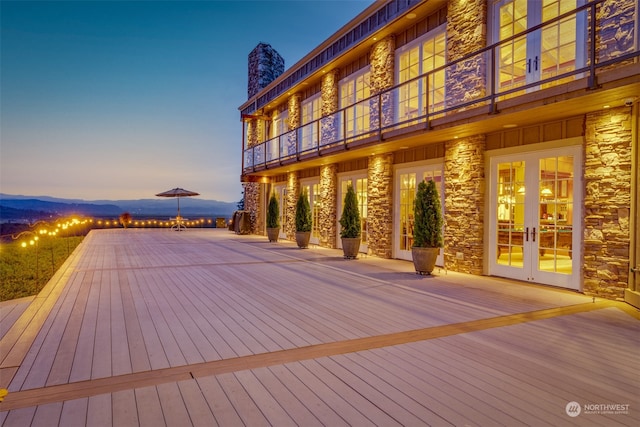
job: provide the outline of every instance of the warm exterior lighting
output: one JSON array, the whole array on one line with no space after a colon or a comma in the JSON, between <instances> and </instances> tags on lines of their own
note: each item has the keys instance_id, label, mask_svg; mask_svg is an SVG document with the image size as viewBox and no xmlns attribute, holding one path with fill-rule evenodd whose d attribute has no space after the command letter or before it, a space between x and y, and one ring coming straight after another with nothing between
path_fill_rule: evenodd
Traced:
<instances>
[{"instance_id":1,"label":"warm exterior lighting","mask_svg":"<svg viewBox=\"0 0 640 427\"><path fill-rule=\"evenodd\" d=\"M513 128L517 127L517 125L515 124L506 124L502 126L504 127L502 128L508 128L506 129Z\"/></svg>"},{"instance_id":2,"label":"warm exterior lighting","mask_svg":"<svg viewBox=\"0 0 640 427\"><path fill-rule=\"evenodd\" d=\"M409 12L406 16L407 19L412 20L416 18L417 16L417 14L412 12L410 14Z\"/></svg>"}]
</instances>

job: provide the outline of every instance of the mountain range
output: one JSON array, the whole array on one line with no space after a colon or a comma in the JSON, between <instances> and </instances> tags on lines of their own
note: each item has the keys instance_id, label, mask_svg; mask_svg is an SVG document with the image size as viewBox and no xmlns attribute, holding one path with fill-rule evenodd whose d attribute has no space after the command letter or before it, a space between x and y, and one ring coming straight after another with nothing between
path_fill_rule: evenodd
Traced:
<instances>
[{"instance_id":1,"label":"mountain range","mask_svg":"<svg viewBox=\"0 0 640 427\"><path fill-rule=\"evenodd\" d=\"M36 220L54 217L75 215L91 217L114 218L125 212L130 213L133 218L164 217L175 217L177 213L177 200L173 198L143 199L133 200L98 200L88 201L80 199L65 199L46 196L29 196L0 194L0 222L12 221L25 222L32 222ZM180 200L180 212L182 216L189 218L215 218L220 217L229 218L237 208L236 203L196 198L182 198Z\"/></svg>"}]
</instances>

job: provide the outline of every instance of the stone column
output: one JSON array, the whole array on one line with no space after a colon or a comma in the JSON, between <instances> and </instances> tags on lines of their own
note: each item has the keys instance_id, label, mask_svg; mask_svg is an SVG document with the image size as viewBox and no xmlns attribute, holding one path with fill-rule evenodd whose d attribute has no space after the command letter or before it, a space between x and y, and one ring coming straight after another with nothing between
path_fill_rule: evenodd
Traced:
<instances>
[{"instance_id":1,"label":"stone column","mask_svg":"<svg viewBox=\"0 0 640 427\"><path fill-rule=\"evenodd\" d=\"M368 248L370 253L376 256L384 258L392 258L393 228L393 153L369 156L368 167L367 192L367 218Z\"/></svg>"},{"instance_id":2,"label":"stone column","mask_svg":"<svg viewBox=\"0 0 640 427\"><path fill-rule=\"evenodd\" d=\"M623 107L591 113L586 115L584 174L585 183L584 218L584 263L583 272L585 293L613 299L623 299L628 280L631 230L629 225L631 205L632 127L632 108Z\"/></svg>"},{"instance_id":3,"label":"stone column","mask_svg":"<svg viewBox=\"0 0 640 427\"><path fill-rule=\"evenodd\" d=\"M449 0L448 4L447 29L447 47L448 61L454 61L487 46L486 26L487 22L487 0ZM475 56L467 60L446 68L446 108L484 96L486 91L486 74L487 66L483 56Z\"/></svg>"},{"instance_id":4,"label":"stone column","mask_svg":"<svg viewBox=\"0 0 640 427\"><path fill-rule=\"evenodd\" d=\"M297 93L291 96L288 100L288 130L290 131L297 128L301 125L301 94ZM286 153L289 155L293 155L297 153L297 134L293 132L287 135L287 148Z\"/></svg>"},{"instance_id":5,"label":"stone column","mask_svg":"<svg viewBox=\"0 0 640 427\"><path fill-rule=\"evenodd\" d=\"M286 211L286 224L282 224L283 229L288 239L293 240L295 239L295 210L300 191L300 185L297 172L289 172L287 180L287 190L286 205L284 208Z\"/></svg>"},{"instance_id":6,"label":"stone column","mask_svg":"<svg viewBox=\"0 0 640 427\"><path fill-rule=\"evenodd\" d=\"M483 274L483 244L485 189L484 155L486 144L485 135L478 135L445 142L445 158L444 173L445 195L445 230L444 235L445 263L446 267L454 271L479 275ZM462 253L463 260L457 259L456 253Z\"/></svg>"},{"instance_id":7,"label":"stone column","mask_svg":"<svg viewBox=\"0 0 640 427\"><path fill-rule=\"evenodd\" d=\"M251 227L251 233L254 233L261 229L259 222L261 217L260 204L260 184L255 182L243 182L244 196L244 210L249 212L249 215ZM252 119L248 122L247 129L247 147L249 148L259 144L260 126L261 120ZM254 161L258 162L263 160L254 156Z\"/></svg>"},{"instance_id":8,"label":"stone column","mask_svg":"<svg viewBox=\"0 0 640 427\"><path fill-rule=\"evenodd\" d=\"M320 124L320 144L328 144L339 139L339 123L336 117L330 115L338 111L339 105L339 85L338 87L339 74L338 70L333 70L323 75L321 85L321 113L323 117Z\"/></svg>"},{"instance_id":9,"label":"stone column","mask_svg":"<svg viewBox=\"0 0 640 427\"><path fill-rule=\"evenodd\" d=\"M374 45L370 53L370 76L371 91L372 95L379 94L394 86L394 82L395 36L388 36ZM380 120L382 127L393 124L393 98L391 93L384 93L380 98L372 98L370 106L370 121L372 130L380 127ZM380 110L379 103L381 103L381 112Z\"/></svg>"},{"instance_id":10,"label":"stone column","mask_svg":"<svg viewBox=\"0 0 640 427\"><path fill-rule=\"evenodd\" d=\"M250 220L250 230L252 234L261 232L263 229L263 216L260 207L261 206L260 202L262 194L262 184L255 182L247 182L243 183L244 193L244 210L248 211Z\"/></svg>"},{"instance_id":11,"label":"stone column","mask_svg":"<svg viewBox=\"0 0 640 427\"><path fill-rule=\"evenodd\" d=\"M338 187L337 168L337 164L329 164L321 167L320 174L320 193L321 209L319 214L320 242L321 247L335 248L337 239L337 193Z\"/></svg>"}]
</instances>

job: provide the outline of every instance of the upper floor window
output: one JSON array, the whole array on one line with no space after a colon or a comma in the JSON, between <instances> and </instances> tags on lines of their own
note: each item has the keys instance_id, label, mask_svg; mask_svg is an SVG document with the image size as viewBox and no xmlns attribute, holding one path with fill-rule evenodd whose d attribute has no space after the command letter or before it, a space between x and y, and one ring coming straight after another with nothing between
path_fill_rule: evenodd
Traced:
<instances>
[{"instance_id":1,"label":"upper floor window","mask_svg":"<svg viewBox=\"0 0 640 427\"><path fill-rule=\"evenodd\" d=\"M285 110L276 114L273 118L272 123L272 127L271 138L274 138L288 132L288 111Z\"/></svg>"},{"instance_id":2,"label":"upper floor window","mask_svg":"<svg viewBox=\"0 0 640 427\"><path fill-rule=\"evenodd\" d=\"M442 25L417 40L397 50L396 55L398 90L398 121L408 120L422 116L428 112L432 113L443 109L445 101L445 69L435 72L430 72L445 65L446 59L446 25Z\"/></svg>"},{"instance_id":3,"label":"upper floor window","mask_svg":"<svg viewBox=\"0 0 640 427\"><path fill-rule=\"evenodd\" d=\"M370 130L370 107L368 98L371 96L370 83L370 72L368 67L349 76L341 81L339 86L340 96L340 108L344 110L344 131L347 138L361 135Z\"/></svg>"},{"instance_id":4,"label":"upper floor window","mask_svg":"<svg viewBox=\"0 0 640 427\"><path fill-rule=\"evenodd\" d=\"M320 93L309 98L302 102L301 121L302 125L300 143L301 151L312 149L318 145L318 134L319 128L317 120L321 118L321 100Z\"/></svg>"},{"instance_id":5,"label":"upper floor window","mask_svg":"<svg viewBox=\"0 0 640 427\"><path fill-rule=\"evenodd\" d=\"M576 14L572 14L561 20L501 44L496 53L496 71L497 89L501 91L509 90L574 71L586 65L586 11ZM492 33L494 42L500 42L538 25L571 11L584 4L586 0L495 0L493 4ZM575 75L547 82L542 87L553 85L575 79ZM527 90L538 90L540 86L530 86Z\"/></svg>"}]
</instances>

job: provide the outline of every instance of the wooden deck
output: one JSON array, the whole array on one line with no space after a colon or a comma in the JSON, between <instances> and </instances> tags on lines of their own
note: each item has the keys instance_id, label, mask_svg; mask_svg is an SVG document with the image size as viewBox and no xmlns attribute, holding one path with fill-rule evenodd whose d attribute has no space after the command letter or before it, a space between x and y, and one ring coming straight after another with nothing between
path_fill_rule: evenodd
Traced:
<instances>
[{"instance_id":1,"label":"wooden deck","mask_svg":"<svg viewBox=\"0 0 640 427\"><path fill-rule=\"evenodd\" d=\"M436 277L416 276L409 262L372 258L343 260L339 251L319 248L302 250L287 242L269 244L264 237L235 235L226 230L189 230L185 232L128 229L92 231L43 291L26 306L0 305L0 385L11 391L0 406L0 424L7 426L138 426L383 425L468 425L472 426L565 425L640 425L640 315L626 304L592 299L578 293L498 279L439 271ZM578 417L567 416L566 405L574 401L584 406ZM603 405L618 404L617 411Z\"/></svg>"}]
</instances>

